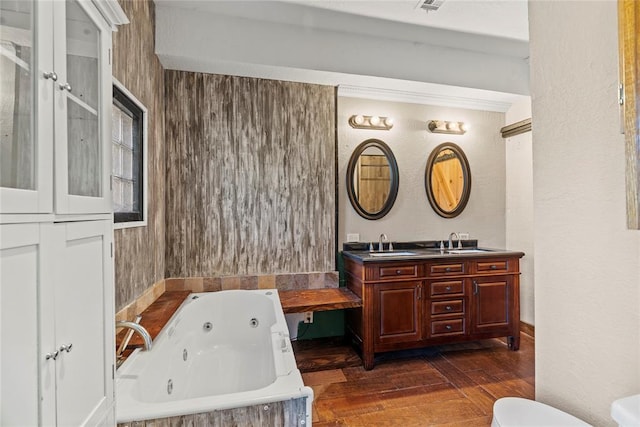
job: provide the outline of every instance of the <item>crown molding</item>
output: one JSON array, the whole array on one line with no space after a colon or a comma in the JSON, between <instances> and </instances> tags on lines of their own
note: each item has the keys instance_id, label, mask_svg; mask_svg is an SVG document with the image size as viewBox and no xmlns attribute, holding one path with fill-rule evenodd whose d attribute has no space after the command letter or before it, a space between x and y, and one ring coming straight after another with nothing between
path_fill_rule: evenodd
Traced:
<instances>
[{"instance_id":1,"label":"crown molding","mask_svg":"<svg viewBox=\"0 0 640 427\"><path fill-rule=\"evenodd\" d=\"M130 22L128 18L119 4L116 0L93 0L93 3L111 27L113 31L117 31L117 26L120 25L127 24Z\"/></svg>"},{"instance_id":2,"label":"crown molding","mask_svg":"<svg viewBox=\"0 0 640 427\"><path fill-rule=\"evenodd\" d=\"M483 91L484 98L479 98L476 90L472 96L471 91L469 96L446 94L438 91L428 92L423 92L354 86L350 85L340 85L338 88L338 97L349 97L419 104L471 109L476 110L500 112L505 113L516 100L517 95L502 94ZM445 87L437 88L444 91L451 90ZM464 88L457 88L457 92L464 91Z\"/></svg>"}]
</instances>

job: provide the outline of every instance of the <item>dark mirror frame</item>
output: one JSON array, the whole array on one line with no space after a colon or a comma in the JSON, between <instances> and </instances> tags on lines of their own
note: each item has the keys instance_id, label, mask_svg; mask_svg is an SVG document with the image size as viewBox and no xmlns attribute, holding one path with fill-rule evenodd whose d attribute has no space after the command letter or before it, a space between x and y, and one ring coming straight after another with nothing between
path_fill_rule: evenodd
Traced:
<instances>
[{"instance_id":1,"label":"dark mirror frame","mask_svg":"<svg viewBox=\"0 0 640 427\"><path fill-rule=\"evenodd\" d=\"M457 145L451 142L446 142L435 147L428 158L425 174L425 188L429 202L434 211L440 216L446 218L454 218L461 214L468 202L471 190L471 174L468 160L462 149ZM437 203L431 185L431 178L435 161L441 151L446 149L449 149L453 151L460 161L463 173L464 185L461 197L457 206L454 210L450 211L443 210Z\"/></svg>"},{"instance_id":2,"label":"dark mirror frame","mask_svg":"<svg viewBox=\"0 0 640 427\"><path fill-rule=\"evenodd\" d=\"M396 160L389 146L382 141L377 139L367 139L356 147L350 158L347 168L346 178L347 194L352 205L356 212L362 217L369 220L375 220L384 217L391 209L396 199L399 185L399 174ZM364 151L371 147L380 149L386 157L388 161L390 169L390 178L391 178L389 194L385 203L379 212L369 212L363 209L356 196L353 180L356 166L360 156Z\"/></svg>"}]
</instances>

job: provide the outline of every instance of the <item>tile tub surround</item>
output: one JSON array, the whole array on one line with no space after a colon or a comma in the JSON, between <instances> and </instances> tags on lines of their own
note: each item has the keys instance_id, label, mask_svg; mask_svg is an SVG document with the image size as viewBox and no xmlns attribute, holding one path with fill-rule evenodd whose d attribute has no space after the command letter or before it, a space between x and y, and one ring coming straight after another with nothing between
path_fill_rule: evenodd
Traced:
<instances>
[{"instance_id":1,"label":"tile tub surround","mask_svg":"<svg viewBox=\"0 0 640 427\"><path fill-rule=\"evenodd\" d=\"M324 272L256 275L208 277L170 278L161 280L150 287L138 298L117 312L115 320L131 320L144 311L166 291L214 292L223 290L240 289L268 289L289 290L335 288L339 285L338 271Z\"/></svg>"},{"instance_id":2,"label":"tile tub surround","mask_svg":"<svg viewBox=\"0 0 640 427\"><path fill-rule=\"evenodd\" d=\"M165 279L165 286L167 291L188 290L195 292L210 292L223 290L242 289L247 289L251 290L262 289L294 290L309 289L337 288L339 283L338 276L338 272L322 272L278 274L210 277L171 278Z\"/></svg>"}]
</instances>

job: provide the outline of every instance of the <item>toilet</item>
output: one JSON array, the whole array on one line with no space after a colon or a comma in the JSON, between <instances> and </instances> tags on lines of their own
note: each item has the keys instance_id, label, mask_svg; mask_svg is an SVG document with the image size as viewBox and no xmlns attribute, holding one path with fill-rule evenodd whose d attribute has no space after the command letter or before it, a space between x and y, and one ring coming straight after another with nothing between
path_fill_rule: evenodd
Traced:
<instances>
[{"instance_id":1,"label":"toilet","mask_svg":"<svg viewBox=\"0 0 640 427\"><path fill-rule=\"evenodd\" d=\"M613 420L621 427L636 427L640 426L640 394L637 394L619 399L613 402L611 406L611 415Z\"/></svg>"},{"instance_id":2,"label":"toilet","mask_svg":"<svg viewBox=\"0 0 640 427\"><path fill-rule=\"evenodd\" d=\"M571 415L545 404L535 401L522 398L512 397L500 398L494 403L493 410L493 418L491 427L564 427L592 427L591 425Z\"/></svg>"}]
</instances>

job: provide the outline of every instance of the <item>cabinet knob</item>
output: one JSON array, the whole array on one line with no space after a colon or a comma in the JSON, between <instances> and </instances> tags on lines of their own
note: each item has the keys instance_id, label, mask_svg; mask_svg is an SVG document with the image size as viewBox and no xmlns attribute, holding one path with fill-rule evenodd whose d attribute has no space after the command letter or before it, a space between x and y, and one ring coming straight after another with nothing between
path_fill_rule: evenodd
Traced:
<instances>
[{"instance_id":1,"label":"cabinet knob","mask_svg":"<svg viewBox=\"0 0 640 427\"><path fill-rule=\"evenodd\" d=\"M492 265L491 264L490 269L493 270L497 269L497 266L496 265Z\"/></svg>"},{"instance_id":2,"label":"cabinet knob","mask_svg":"<svg viewBox=\"0 0 640 427\"><path fill-rule=\"evenodd\" d=\"M452 309L452 307L451 306L447 306L444 308L448 311L451 311Z\"/></svg>"},{"instance_id":3,"label":"cabinet knob","mask_svg":"<svg viewBox=\"0 0 640 427\"><path fill-rule=\"evenodd\" d=\"M58 77L56 73L52 71L48 72L44 72L42 76L46 79L50 79L54 81L57 81Z\"/></svg>"},{"instance_id":4,"label":"cabinet knob","mask_svg":"<svg viewBox=\"0 0 640 427\"><path fill-rule=\"evenodd\" d=\"M444 327L448 330L451 330L452 328L452 326L450 325L446 325L446 327Z\"/></svg>"},{"instance_id":5,"label":"cabinet knob","mask_svg":"<svg viewBox=\"0 0 640 427\"><path fill-rule=\"evenodd\" d=\"M57 357L59 353L57 350L52 353L47 353L45 356L45 360L51 360L49 359L56 360Z\"/></svg>"},{"instance_id":6,"label":"cabinet knob","mask_svg":"<svg viewBox=\"0 0 640 427\"><path fill-rule=\"evenodd\" d=\"M402 271L400 270L396 270L396 274L398 275L402 273Z\"/></svg>"},{"instance_id":7,"label":"cabinet knob","mask_svg":"<svg viewBox=\"0 0 640 427\"><path fill-rule=\"evenodd\" d=\"M451 271L451 267L446 267L445 270L445 272L450 272Z\"/></svg>"},{"instance_id":8,"label":"cabinet knob","mask_svg":"<svg viewBox=\"0 0 640 427\"><path fill-rule=\"evenodd\" d=\"M59 351L61 352L66 351L68 354L72 349L73 344L72 343L68 343L70 344L64 345L64 344L60 346Z\"/></svg>"},{"instance_id":9,"label":"cabinet knob","mask_svg":"<svg viewBox=\"0 0 640 427\"><path fill-rule=\"evenodd\" d=\"M72 92L72 88L70 84L68 83L61 84L63 83L59 84L59 87L61 91L67 90L68 92Z\"/></svg>"},{"instance_id":10,"label":"cabinet knob","mask_svg":"<svg viewBox=\"0 0 640 427\"><path fill-rule=\"evenodd\" d=\"M447 291L451 291L451 286L446 286L445 290Z\"/></svg>"}]
</instances>

